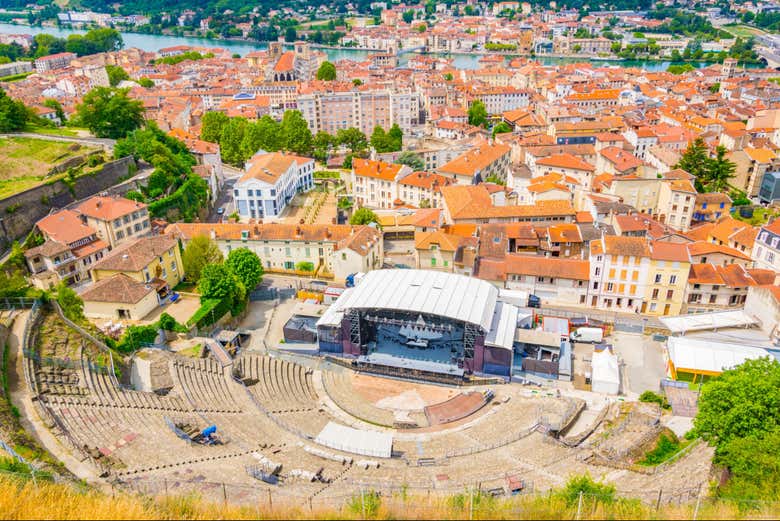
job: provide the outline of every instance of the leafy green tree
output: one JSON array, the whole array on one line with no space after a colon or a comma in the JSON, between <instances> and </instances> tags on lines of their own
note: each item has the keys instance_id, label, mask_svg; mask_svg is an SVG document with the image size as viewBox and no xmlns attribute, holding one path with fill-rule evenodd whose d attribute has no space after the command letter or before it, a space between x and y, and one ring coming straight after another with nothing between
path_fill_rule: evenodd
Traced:
<instances>
[{"instance_id":1,"label":"leafy green tree","mask_svg":"<svg viewBox=\"0 0 780 521\"><path fill-rule=\"evenodd\" d=\"M468 121L470 125L477 126L482 126L486 125L487 121L488 114L486 108L484 104L481 100L475 100L471 105L468 110Z\"/></svg>"},{"instance_id":2,"label":"leafy green tree","mask_svg":"<svg viewBox=\"0 0 780 521\"><path fill-rule=\"evenodd\" d=\"M452 81L453 79L454 78L452 73L445 73L444 76L445 81Z\"/></svg>"},{"instance_id":3,"label":"leafy green tree","mask_svg":"<svg viewBox=\"0 0 780 521\"><path fill-rule=\"evenodd\" d=\"M217 264L208 264L203 267L198 284L198 289L201 295L201 300L208 299L228 300L232 301L239 292L237 278L230 271L224 263Z\"/></svg>"},{"instance_id":4,"label":"leafy green tree","mask_svg":"<svg viewBox=\"0 0 780 521\"><path fill-rule=\"evenodd\" d=\"M328 157L331 148L335 143L335 138L326 132L320 130L313 138L313 148L314 150L313 154L316 159L320 161L326 161Z\"/></svg>"},{"instance_id":5,"label":"leafy green tree","mask_svg":"<svg viewBox=\"0 0 780 521\"><path fill-rule=\"evenodd\" d=\"M224 260L221 252L215 242L205 235L199 235L192 238L187 244L182 254L182 258L186 279L196 284L200 280L202 271L205 266L211 264L219 264Z\"/></svg>"},{"instance_id":6,"label":"leafy green tree","mask_svg":"<svg viewBox=\"0 0 780 521\"><path fill-rule=\"evenodd\" d=\"M345 146L350 149L351 153L354 155L359 155L366 151L368 147L368 141L365 135L359 129L352 127L353 128L339 129L337 132L336 138L339 144Z\"/></svg>"},{"instance_id":7,"label":"leafy green tree","mask_svg":"<svg viewBox=\"0 0 780 521\"><path fill-rule=\"evenodd\" d=\"M2 88L0 88L0 132L7 132L18 131L24 129L30 119L30 113L23 103L10 98Z\"/></svg>"},{"instance_id":8,"label":"leafy green tree","mask_svg":"<svg viewBox=\"0 0 780 521\"><path fill-rule=\"evenodd\" d=\"M673 64L668 66L667 71L672 74L679 75L689 72L695 69L695 67L689 63L683 64Z\"/></svg>"},{"instance_id":9,"label":"leafy green tree","mask_svg":"<svg viewBox=\"0 0 780 521\"><path fill-rule=\"evenodd\" d=\"M705 382L702 387L698 405L698 413L694 420L694 433L716 446L716 453L722 452L724 446L732 440L754 436L761 436L780 427L780 361L768 358L748 360L735 368L725 371L718 377Z\"/></svg>"},{"instance_id":10,"label":"leafy green tree","mask_svg":"<svg viewBox=\"0 0 780 521\"><path fill-rule=\"evenodd\" d=\"M387 133L389 142L390 151L399 151L402 149L403 139L403 132L401 128L397 124L393 124L393 125Z\"/></svg>"},{"instance_id":11,"label":"leafy green tree","mask_svg":"<svg viewBox=\"0 0 780 521\"><path fill-rule=\"evenodd\" d=\"M159 328L165 331L173 332L178 330L182 327L178 323L174 317L165 312L160 315L158 322Z\"/></svg>"},{"instance_id":12,"label":"leafy green tree","mask_svg":"<svg viewBox=\"0 0 780 521\"><path fill-rule=\"evenodd\" d=\"M742 438L735 438L724 444L720 450L720 454L716 458L716 462L728 467L731 476L725 487L718 491L720 495L729 498L737 498L748 501L758 501L780 497L780 455L777 450L780 445L780 428L775 428L762 435L752 435Z\"/></svg>"},{"instance_id":13,"label":"leafy green tree","mask_svg":"<svg viewBox=\"0 0 780 521\"><path fill-rule=\"evenodd\" d=\"M353 85L355 86L359 86L363 85L362 79L356 78L352 80Z\"/></svg>"},{"instance_id":14,"label":"leafy green tree","mask_svg":"<svg viewBox=\"0 0 780 521\"><path fill-rule=\"evenodd\" d=\"M384 129L380 126L376 126L371 136L370 141L371 145L377 152L381 153L389 151L389 141L388 136Z\"/></svg>"},{"instance_id":15,"label":"leafy green tree","mask_svg":"<svg viewBox=\"0 0 780 521\"><path fill-rule=\"evenodd\" d=\"M63 108L61 104L58 100L52 98L48 98L43 101L43 105L54 110L57 116L61 123L65 123L66 117Z\"/></svg>"},{"instance_id":16,"label":"leafy green tree","mask_svg":"<svg viewBox=\"0 0 780 521\"><path fill-rule=\"evenodd\" d=\"M268 115L263 115L255 124L262 139L259 147L266 151L277 151L282 147L281 128L281 124Z\"/></svg>"},{"instance_id":17,"label":"leafy green tree","mask_svg":"<svg viewBox=\"0 0 780 521\"><path fill-rule=\"evenodd\" d=\"M289 43L295 42L298 38L297 30L293 27L288 27L285 31L285 41Z\"/></svg>"},{"instance_id":18,"label":"leafy green tree","mask_svg":"<svg viewBox=\"0 0 780 521\"><path fill-rule=\"evenodd\" d=\"M414 17L414 11L410 10L409 10L402 12L402 18L405 23L409 24L413 21Z\"/></svg>"},{"instance_id":19,"label":"leafy green tree","mask_svg":"<svg viewBox=\"0 0 780 521\"><path fill-rule=\"evenodd\" d=\"M66 285L63 280L57 287L57 294L56 299L65 316L72 321L77 323L85 319L83 312L84 302L74 290Z\"/></svg>"},{"instance_id":20,"label":"leafy green tree","mask_svg":"<svg viewBox=\"0 0 780 521\"><path fill-rule=\"evenodd\" d=\"M322 81L333 81L337 78L337 73L336 68L334 64L328 61L324 61L320 66L317 71L316 75L316 79Z\"/></svg>"},{"instance_id":21,"label":"leafy green tree","mask_svg":"<svg viewBox=\"0 0 780 521\"><path fill-rule=\"evenodd\" d=\"M280 137L281 135L281 145L285 150L302 155L309 155L312 151L312 147L313 137L306 121L299 110L288 110L284 114L281 124Z\"/></svg>"},{"instance_id":22,"label":"leafy green tree","mask_svg":"<svg viewBox=\"0 0 780 521\"><path fill-rule=\"evenodd\" d=\"M109 81L109 82L112 87L116 87L121 81L130 79L129 75L122 67L114 65L107 65L105 66Z\"/></svg>"},{"instance_id":23,"label":"leafy green tree","mask_svg":"<svg viewBox=\"0 0 780 521\"><path fill-rule=\"evenodd\" d=\"M128 96L129 89L121 89L109 87L96 87L84 96L83 101L76 109L76 120L79 125L86 127L96 136L103 138L119 139L124 137L134 130L142 126L144 120L143 115L144 109L141 101L133 99Z\"/></svg>"},{"instance_id":24,"label":"leafy green tree","mask_svg":"<svg viewBox=\"0 0 780 521\"><path fill-rule=\"evenodd\" d=\"M708 150L706 145L701 137L697 137L694 141L690 143L678 162L675 167L683 170L696 177L697 190L701 188L702 180L706 178L706 171L708 160Z\"/></svg>"},{"instance_id":25,"label":"leafy green tree","mask_svg":"<svg viewBox=\"0 0 780 521\"><path fill-rule=\"evenodd\" d=\"M422 171L425 167L425 163L422 157L415 153L411 151L407 151L400 153L395 162L399 164L403 164L408 166L415 171Z\"/></svg>"},{"instance_id":26,"label":"leafy green tree","mask_svg":"<svg viewBox=\"0 0 780 521\"><path fill-rule=\"evenodd\" d=\"M260 260L256 254L247 248L238 248L230 251L225 262L227 267L243 284L248 291L252 290L261 282L264 271Z\"/></svg>"},{"instance_id":27,"label":"leafy green tree","mask_svg":"<svg viewBox=\"0 0 780 521\"><path fill-rule=\"evenodd\" d=\"M237 165L242 165L245 158L242 150L242 146L248 127L250 126L248 121L242 117L231 118L223 128L219 142L221 155L224 161L230 164Z\"/></svg>"},{"instance_id":28,"label":"leafy green tree","mask_svg":"<svg viewBox=\"0 0 780 521\"><path fill-rule=\"evenodd\" d=\"M315 268L314 263L307 261L300 261L302 262L298 262L295 266L298 271L310 273L315 271L314 270Z\"/></svg>"},{"instance_id":29,"label":"leafy green tree","mask_svg":"<svg viewBox=\"0 0 780 521\"><path fill-rule=\"evenodd\" d=\"M349 223L355 225L366 225L371 223L375 223L379 224L379 219L377 215L370 209L366 208L358 208L353 214L350 218Z\"/></svg>"},{"instance_id":30,"label":"leafy green tree","mask_svg":"<svg viewBox=\"0 0 780 521\"><path fill-rule=\"evenodd\" d=\"M153 88L155 85L154 81L149 78L145 77L142 77L136 81L141 86L145 88Z\"/></svg>"},{"instance_id":31,"label":"leafy green tree","mask_svg":"<svg viewBox=\"0 0 780 521\"><path fill-rule=\"evenodd\" d=\"M201 132L200 139L214 143L219 143L224 128L227 124L230 118L223 112L211 111L205 113L202 118L201 124Z\"/></svg>"},{"instance_id":32,"label":"leafy green tree","mask_svg":"<svg viewBox=\"0 0 780 521\"><path fill-rule=\"evenodd\" d=\"M507 133L513 132L512 131L512 129L506 122L502 121L495 125L492 131L492 135L494 138L496 134Z\"/></svg>"},{"instance_id":33,"label":"leafy green tree","mask_svg":"<svg viewBox=\"0 0 780 521\"><path fill-rule=\"evenodd\" d=\"M706 176L703 183L708 192L727 192L729 188L729 180L734 177L736 169L736 164L728 159L726 155L728 152L724 146L720 145L716 147L716 153L715 157L708 160L706 167Z\"/></svg>"}]
</instances>

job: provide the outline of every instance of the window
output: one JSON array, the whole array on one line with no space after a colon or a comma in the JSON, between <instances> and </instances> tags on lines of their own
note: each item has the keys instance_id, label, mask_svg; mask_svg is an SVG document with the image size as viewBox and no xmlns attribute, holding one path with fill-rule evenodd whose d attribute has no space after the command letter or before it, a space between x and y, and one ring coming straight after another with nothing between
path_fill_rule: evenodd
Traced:
<instances>
[{"instance_id":1,"label":"window","mask_svg":"<svg viewBox=\"0 0 780 521\"><path fill-rule=\"evenodd\" d=\"M612 292L614 286L612 282L609 282L607 285L607 290L608 292Z\"/></svg>"},{"instance_id":2,"label":"window","mask_svg":"<svg viewBox=\"0 0 780 521\"><path fill-rule=\"evenodd\" d=\"M285 247L285 255L288 257L292 256L291 255L291 248L289 247Z\"/></svg>"},{"instance_id":3,"label":"window","mask_svg":"<svg viewBox=\"0 0 780 521\"><path fill-rule=\"evenodd\" d=\"M649 310L652 312L654 312L656 310L657 304L655 303L651 303Z\"/></svg>"},{"instance_id":4,"label":"window","mask_svg":"<svg viewBox=\"0 0 780 521\"><path fill-rule=\"evenodd\" d=\"M614 279L615 277L615 271L616 271L613 267L609 272L609 277L610 279Z\"/></svg>"},{"instance_id":5,"label":"window","mask_svg":"<svg viewBox=\"0 0 780 521\"><path fill-rule=\"evenodd\" d=\"M661 282L662 278L662 274L656 274L654 279L654 283L657 284Z\"/></svg>"},{"instance_id":6,"label":"window","mask_svg":"<svg viewBox=\"0 0 780 521\"><path fill-rule=\"evenodd\" d=\"M659 289L653 289L652 296L651 298L654 299L658 299Z\"/></svg>"},{"instance_id":7,"label":"window","mask_svg":"<svg viewBox=\"0 0 780 521\"><path fill-rule=\"evenodd\" d=\"M596 282L593 282L593 289L596 290L599 288L599 284L596 280Z\"/></svg>"},{"instance_id":8,"label":"window","mask_svg":"<svg viewBox=\"0 0 780 521\"><path fill-rule=\"evenodd\" d=\"M595 270L594 274L595 276L599 276L600 274L600 267L596 267Z\"/></svg>"},{"instance_id":9,"label":"window","mask_svg":"<svg viewBox=\"0 0 780 521\"><path fill-rule=\"evenodd\" d=\"M675 290L667 290L666 298L667 300L671 300L673 299L674 291Z\"/></svg>"},{"instance_id":10,"label":"window","mask_svg":"<svg viewBox=\"0 0 780 521\"><path fill-rule=\"evenodd\" d=\"M250 188L247 192L247 195L250 197L254 196L254 191L251 189Z\"/></svg>"},{"instance_id":11,"label":"window","mask_svg":"<svg viewBox=\"0 0 780 521\"><path fill-rule=\"evenodd\" d=\"M170 264L172 273L177 271L177 266L175 262L171 262Z\"/></svg>"},{"instance_id":12,"label":"window","mask_svg":"<svg viewBox=\"0 0 780 521\"><path fill-rule=\"evenodd\" d=\"M672 275L671 274L669 283L673 285L674 283L675 285L677 277L676 275Z\"/></svg>"},{"instance_id":13,"label":"window","mask_svg":"<svg viewBox=\"0 0 780 521\"><path fill-rule=\"evenodd\" d=\"M634 282L638 281L639 271L635 271L633 272L632 273L632 279L630 279Z\"/></svg>"},{"instance_id":14,"label":"window","mask_svg":"<svg viewBox=\"0 0 780 521\"><path fill-rule=\"evenodd\" d=\"M620 280L626 280L627 272L627 270L623 269L620 273Z\"/></svg>"},{"instance_id":15,"label":"window","mask_svg":"<svg viewBox=\"0 0 780 521\"><path fill-rule=\"evenodd\" d=\"M447 260L444 260L443 263L444 267L448 267L449 263Z\"/></svg>"}]
</instances>

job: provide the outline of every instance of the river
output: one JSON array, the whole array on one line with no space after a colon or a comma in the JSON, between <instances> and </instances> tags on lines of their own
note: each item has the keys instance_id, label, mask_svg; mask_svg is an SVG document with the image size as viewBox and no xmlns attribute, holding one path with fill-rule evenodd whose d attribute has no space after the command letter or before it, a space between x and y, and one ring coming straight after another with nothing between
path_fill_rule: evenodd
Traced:
<instances>
[{"instance_id":1,"label":"river","mask_svg":"<svg viewBox=\"0 0 780 521\"><path fill-rule=\"evenodd\" d=\"M182 45L229 49L235 53L243 55L253 51L267 49L267 43L227 40L215 40L203 38L145 34L121 32L126 48L135 47L145 51L155 52L162 48ZM582 62L591 62L598 65L613 65L625 67L642 67L649 71L665 70L670 65L670 61L618 60L591 60L587 58L565 58L545 56L536 56L535 60L545 65ZM59 37L66 37L71 34L84 32L86 31L55 27L34 27L4 23L0 23L0 34L32 34L47 33ZM372 51L348 49L336 49L324 48L329 60L333 62L344 59L361 60L367 57ZM481 55L463 54L453 54L454 66L460 69L473 69L481 67L478 61ZM402 54L399 61L404 64L409 55ZM706 66L706 63L694 64L700 66Z\"/></svg>"}]
</instances>

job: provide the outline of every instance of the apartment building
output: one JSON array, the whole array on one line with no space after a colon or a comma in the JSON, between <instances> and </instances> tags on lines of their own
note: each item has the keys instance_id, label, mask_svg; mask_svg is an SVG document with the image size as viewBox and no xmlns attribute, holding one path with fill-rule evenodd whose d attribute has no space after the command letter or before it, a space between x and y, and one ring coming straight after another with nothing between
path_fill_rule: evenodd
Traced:
<instances>
[{"instance_id":1,"label":"apartment building","mask_svg":"<svg viewBox=\"0 0 780 521\"><path fill-rule=\"evenodd\" d=\"M37 73L43 73L68 67L72 61L76 59L77 55L75 53L67 52L63 52L42 57L35 60L35 68Z\"/></svg>"},{"instance_id":2,"label":"apartment building","mask_svg":"<svg viewBox=\"0 0 780 521\"><path fill-rule=\"evenodd\" d=\"M438 173L453 178L458 184L465 185L476 184L494 178L502 181L506 181L510 163L511 147L502 144L485 142L467 151L437 169Z\"/></svg>"},{"instance_id":3,"label":"apartment building","mask_svg":"<svg viewBox=\"0 0 780 521\"><path fill-rule=\"evenodd\" d=\"M691 265L691 259L685 244L656 241L650 243L650 260L645 295L641 310L643 314L664 316L682 314L684 305L687 280Z\"/></svg>"},{"instance_id":4,"label":"apartment building","mask_svg":"<svg viewBox=\"0 0 780 521\"><path fill-rule=\"evenodd\" d=\"M294 274L299 273L298 267L301 262L314 264L314 276L328 278L343 282L349 274L381 268L384 259L383 250L382 232L371 226L329 225L241 224L176 223L168 226L164 232L185 242L199 235L209 236L218 246L226 257L232 249L247 248L258 255L266 272Z\"/></svg>"},{"instance_id":5,"label":"apartment building","mask_svg":"<svg viewBox=\"0 0 780 521\"><path fill-rule=\"evenodd\" d=\"M400 179L397 183L397 198L405 204L411 205L420 208L441 208L442 204L441 188L445 186L456 184L454 180L439 174L428 172L415 172Z\"/></svg>"},{"instance_id":6,"label":"apartment building","mask_svg":"<svg viewBox=\"0 0 780 521\"><path fill-rule=\"evenodd\" d=\"M560 154L556 154L541 158L535 160L531 169L533 176L537 177L552 173L559 173L574 178L586 191L591 189L595 167L591 164L577 156L569 153L564 153Z\"/></svg>"},{"instance_id":7,"label":"apartment building","mask_svg":"<svg viewBox=\"0 0 780 521\"><path fill-rule=\"evenodd\" d=\"M239 216L243 219L273 219L279 217L296 193L310 191L313 187L314 159L277 152L255 154L245 165L245 173L234 185L233 196Z\"/></svg>"},{"instance_id":8,"label":"apartment building","mask_svg":"<svg viewBox=\"0 0 780 521\"><path fill-rule=\"evenodd\" d=\"M722 309L728 309L744 305L750 287L769 285L774 285L776 274L773 270L759 269L749 269L740 264L716 265L709 263L692 264L689 275L686 290L686 305L688 313L710 312Z\"/></svg>"},{"instance_id":9,"label":"apartment building","mask_svg":"<svg viewBox=\"0 0 780 521\"><path fill-rule=\"evenodd\" d=\"M596 308L611 309L620 311L637 312L641 309L647 290L647 275L650 270L650 257L651 253L647 239L638 237L606 236L590 242L590 270L589 305Z\"/></svg>"},{"instance_id":10,"label":"apartment building","mask_svg":"<svg viewBox=\"0 0 780 521\"><path fill-rule=\"evenodd\" d=\"M441 229L428 232L415 232L415 264L417 269L427 269L461 273L467 275L471 275L476 257L478 241L477 237L465 237L458 235L445 233Z\"/></svg>"},{"instance_id":11,"label":"apartment building","mask_svg":"<svg viewBox=\"0 0 780 521\"><path fill-rule=\"evenodd\" d=\"M667 180L661 184L658 195L658 201L655 214L660 222L668 225L676 229L684 232L689 229L692 221L696 202L697 193L691 181L687 179L674 179Z\"/></svg>"},{"instance_id":12,"label":"apartment building","mask_svg":"<svg viewBox=\"0 0 780 521\"><path fill-rule=\"evenodd\" d=\"M87 200L76 207L75 212L79 214L83 223L94 230L99 238L106 242L113 248L128 241L148 235L151 230L149 214L146 204L119 197L96 196Z\"/></svg>"},{"instance_id":13,"label":"apartment building","mask_svg":"<svg viewBox=\"0 0 780 521\"><path fill-rule=\"evenodd\" d=\"M418 93L410 91L395 91L384 89L360 90L354 88L349 90L319 91L303 93L297 98L297 105L313 134L324 131L335 135L338 130L355 127L370 136L376 126L388 129L395 123L405 132L410 132L413 126L417 125L420 119L420 102Z\"/></svg>"},{"instance_id":14,"label":"apartment building","mask_svg":"<svg viewBox=\"0 0 780 521\"><path fill-rule=\"evenodd\" d=\"M169 236L162 235L139 238L133 242L126 243L112 251L101 260L92 266L91 272L92 278L95 282L114 277L119 274L124 274L133 280L153 286L160 298L165 297L182 279L184 275L184 268L177 240Z\"/></svg>"},{"instance_id":15,"label":"apartment building","mask_svg":"<svg viewBox=\"0 0 780 521\"><path fill-rule=\"evenodd\" d=\"M730 211L732 206L732 199L726 194L718 192L707 193L697 194L695 201L694 210L692 217L694 222L715 222L723 216L730 215Z\"/></svg>"},{"instance_id":16,"label":"apartment building","mask_svg":"<svg viewBox=\"0 0 780 521\"><path fill-rule=\"evenodd\" d=\"M500 223L516 223L523 222L543 224L553 224L569 222L573 222L576 214L571 202L567 200L542 200L533 205L499 205L495 204L486 186L482 184L475 186L452 185L442 188L444 220L448 224L477 224Z\"/></svg>"},{"instance_id":17,"label":"apartment building","mask_svg":"<svg viewBox=\"0 0 780 521\"><path fill-rule=\"evenodd\" d=\"M84 224L78 214L69 210L63 210L45 217L36 223L36 227L45 239L41 245L25 250L25 258L31 275L30 280L35 287L48 291L63 281L68 285L77 285L90 280L89 271L92 265L104 257L109 251L109 244L99 238L94 230Z\"/></svg>"},{"instance_id":18,"label":"apartment building","mask_svg":"<svg viewBox=\"0 0 780 521\"><path fill-rule=\"evenodd\" d=\"M478 262L479 270L477 276L502 288L524 291L538 296L545 305L580 306L587 304L589 269L589 260L548 258L518 254L510 254L501 259L480 258Z\"/></svg>"},{"instance_id":19,"label":"apartment building","mask_svg":"<svg viewBox=\"0 0 780 521\"><path fill-rule=\"evenodd\" d=\"M762 226L756 238L752 252L752 258L757 268L768 269L780 274L780 219L775 219L772 223Z\"/></svg>"},{"instance_id":20,"label":"apartment building","mask_svg":"<svg viewBox=\"0 0 780 521\"><path fill-rule=\"evenodd\" d=\"M362 207L389 209L395 207L395 202L398 198L399 181L413 173L412 169L405 165L387 163L379 161L354 158L352 164L351 179L356 203ZM409 190L407 186L407 195L409 195Z\"/></svg>"}]
</instances>

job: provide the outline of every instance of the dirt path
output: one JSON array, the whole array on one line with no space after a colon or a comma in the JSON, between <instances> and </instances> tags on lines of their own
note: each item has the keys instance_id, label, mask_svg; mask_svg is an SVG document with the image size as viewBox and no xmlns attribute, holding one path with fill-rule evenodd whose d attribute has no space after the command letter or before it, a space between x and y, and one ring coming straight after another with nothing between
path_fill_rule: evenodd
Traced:
<instances>
[{"instance_id":1,"label":"dirt path","mask_svg":"<svg viewBox=\"0 0 780 521\"><path fill-rule=\"evenodd\" d=\"M17 407L20 413L20 421L25 430L44 448L58 460L64 463L68 470L78 477L92 484L103 484L91 466L73 457L70 453L55 437L43 423L40 419L33 405L30 393L23 376L23 362L21 346L25 325L30 311L24 311L15 318L8 341L9 349L9 372L8 377L11 402Z\"/></svg>"}]
</instances>

